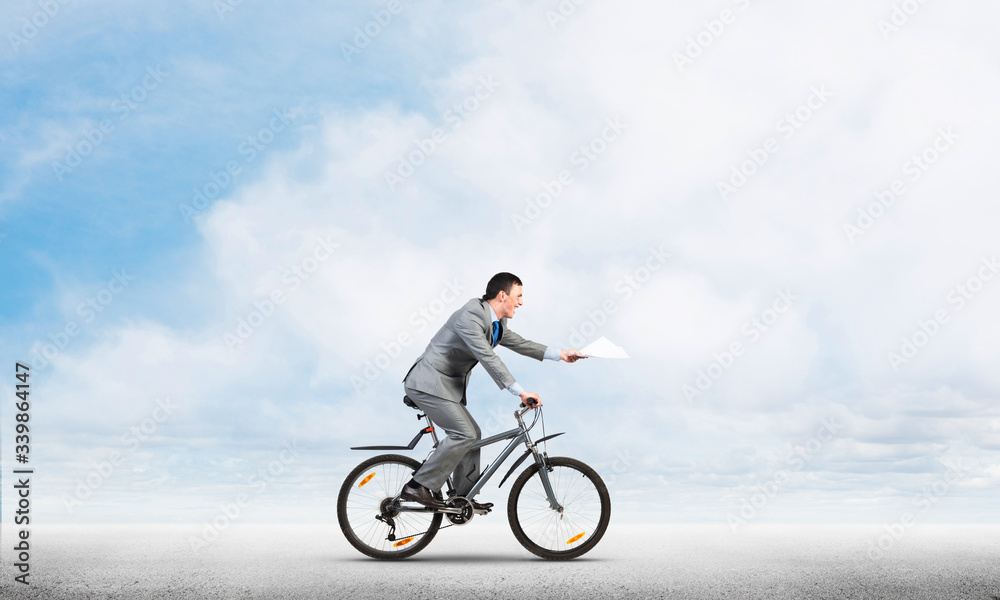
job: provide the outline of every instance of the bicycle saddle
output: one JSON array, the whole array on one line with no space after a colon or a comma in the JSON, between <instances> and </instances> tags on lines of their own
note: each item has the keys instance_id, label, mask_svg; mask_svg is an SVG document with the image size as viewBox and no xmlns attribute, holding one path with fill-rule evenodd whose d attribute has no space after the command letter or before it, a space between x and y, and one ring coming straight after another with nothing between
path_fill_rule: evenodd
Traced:
<instances>
[{"instance_id":1,"label":"bicycle saddle","mask_svg":"<svg viewBox=\"0 0 1000 600\"><path fill-rule=\"evenodd\" d=\"M403 403L407 406L411 408L416 410L420 410L420 409L409 397L404 395L403 399Z\"/></svg>"}]
</instances>

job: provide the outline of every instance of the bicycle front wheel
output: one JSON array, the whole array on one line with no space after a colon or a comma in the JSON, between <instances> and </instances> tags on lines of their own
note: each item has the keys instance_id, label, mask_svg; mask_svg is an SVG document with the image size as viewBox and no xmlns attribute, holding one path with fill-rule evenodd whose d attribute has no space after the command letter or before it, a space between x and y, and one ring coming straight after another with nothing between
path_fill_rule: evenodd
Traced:
<instances>
[{"instance_id":1,"label":"bicycle front wheel","mask_svg":"<svg viewBox=\"0 0 1000 600\"><path fill-rule=\"evenodd\" d=\"M591 550L601 539L608 527L611 509L609 493L602 479L591 467L575 459L564 457L547 458L552 469L548 477L558 503L563 507L561 512L553 509L544 490L538 464L533 464L524 471L513 484L508 501L508 519L514 535L527 550L543 558L556 560L575 558Z\"/></svg>"},{"instance_id":2,"label":"bicycle front wheel","mask_svg":"<svg viewBox=\"0 0 1000 600\"><path fill-rule=\"evenodd\" d=\"M411 556L426 547L435 536L442 520L441 513L399 512L392 509L392 500L421 464L413 458L401 455L380 455L364 461L347 476L341 488L338 498L337 511L339 524L346 538L357 550L371 557L383 559L399 559ZM389 540L390 524L376 517L390 515L395 525L394 540ZM440 491L434 495L440 498Z\"/></svg>"}]
</instances>

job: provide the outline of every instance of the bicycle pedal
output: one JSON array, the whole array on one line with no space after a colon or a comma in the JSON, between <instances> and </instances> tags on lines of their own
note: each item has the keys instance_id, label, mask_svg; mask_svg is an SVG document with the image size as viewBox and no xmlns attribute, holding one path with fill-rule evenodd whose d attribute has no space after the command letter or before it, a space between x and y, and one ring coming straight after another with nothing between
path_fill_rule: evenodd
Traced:
<instances>
[{"instance_id":1,"label":"bicycle pedal","mask_svg":"<svg viewBox=\"0 0 1000 600\"><path fill-rule=\"evenodd\" d=\"M488 508L484 509L474 509L474 514L479 515L485 515L490 513L492 509L491 508Z\"/></svg>"}]
</instances>

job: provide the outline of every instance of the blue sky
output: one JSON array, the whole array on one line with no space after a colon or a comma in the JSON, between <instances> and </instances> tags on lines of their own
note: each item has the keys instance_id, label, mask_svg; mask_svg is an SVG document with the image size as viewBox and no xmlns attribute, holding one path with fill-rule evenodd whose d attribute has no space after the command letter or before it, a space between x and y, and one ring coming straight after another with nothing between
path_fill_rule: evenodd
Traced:
<instances>
[{"instance_id":1,"label":"blue sky","mask_svg":"<svg viewBox=\"0 0 1000 600\"><path fill-rule=\"evenodd\" d=\"M554 364L501 355L520 382L546 399L548 428L569 431L552 452L578 456L609 475L622 517L727 523L773 480L788 477L746 521L892 522L943 480L947 487L921 521L995 521L990 505L1000 483L997 318L995 163L997 69L990 3L926 4L891 31L893 3L852 2L829 6L747 2L616 5L591 1L558 18L559 2L407 3L388 19L388 3L243 2L221 16L211 2L76 2L65 4L28 38L23 19L39 18L37 2L9 2L0 12L3 45L0 142L0 263L6 284L0 300L0 338L8 361L35 361L35 454L47 491L37 510L49 522L203 522L291 444L297 455L255 498L249 520L328 520L340 479L360 458L349 445L409 440L414 418L400 403L402 376L439 325L497 271L512 270L525 281L525 306L510 325L522 335L549 345L571 345L606 336L629 350L632 360ZM473 413L499 431L516 403L478 371L472 378ZM109 477L93 475L114 451L125 456ZM376 33L358 53L344 51L366 27ZM69 148L88 149L79 164L65 169ZM195 191L217 197L197 206ZM5 441L13 430L4 404Z\"/></svg>"}]
</instances>

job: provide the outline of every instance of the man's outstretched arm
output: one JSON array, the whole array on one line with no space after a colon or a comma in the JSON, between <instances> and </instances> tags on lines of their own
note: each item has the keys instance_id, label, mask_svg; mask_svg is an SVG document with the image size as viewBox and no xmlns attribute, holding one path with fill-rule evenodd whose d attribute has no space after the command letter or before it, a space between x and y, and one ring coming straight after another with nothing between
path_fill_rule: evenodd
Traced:
<instances>
[{"instance_id":1,"label":"man's outstretched arm","mask_svg":"<svg viewBox=\"0 0 1000 600\"><path fill-rule=\"evenodd\" d=\"M544 345L527 339L521 336L512 330L505 327L504 331L499 344L519 354L533 358L540 361L544 359L558 360L558 354L553 358L551 353L547 353L548 348Z\"/></svg>"},{"instance_id":2,"label":"man's outstretched arm","mask_svg":"<svg viewBox=\"0 0 1000 600\"><path fill-rule=\"evenodd\" d=\"M534 341L528 340L510 329L505 329L500 345L520 354L541 360L562 360L569 363L573 363L582 358L587 358L577 349L558 349L551 346L547 347ZM537 354L541 348L541 357Z\"/></svg>"},{"instance_id":3,"label":"man's outstretched arm","mask_svg":"<svg viewBox=\"0 0 1000 600\"><path fill-rule=\"evenodd\" d=\"M562 360L569 363L573 363L582 358L587 358L577 349L558 349L551 346L547 347L538 343L524 338L510 329L505 329L500 345L504 346L520 354L541 360ZM506 388L510 392L519 397L526 404L533 400L536 406L541 406L539 394L525 391L521 385L516 382ZM542 349L542 356L538 356L538 349Z\"/></svg>"}]
</instances>

